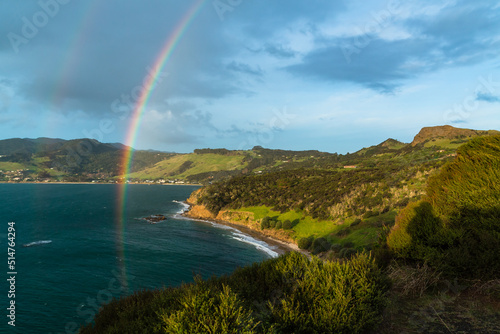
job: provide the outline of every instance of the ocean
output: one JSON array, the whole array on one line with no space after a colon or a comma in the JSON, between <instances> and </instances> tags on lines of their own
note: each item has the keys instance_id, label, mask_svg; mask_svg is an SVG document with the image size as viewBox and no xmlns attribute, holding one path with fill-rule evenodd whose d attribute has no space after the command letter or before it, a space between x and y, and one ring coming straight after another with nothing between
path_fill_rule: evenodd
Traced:
<instances>
[{"instance_id":1,"label":"ocean","mask_svg":"<svg viewBox=\"0 0 500 334\"><path fill-rule=\"evenodd\" d=\"M56 184L0 184L0 241L4 266L3 272L2 305L3 313L0 333L77 333L79 326L91 321L99 305L141 289L150 289L174 286L193 281L193 275L200 275L205 278L232 272L235 268L264 260L277 255L271 246L229 227L188 219L178 215L187 209L183 202L197 186L129 185L124 222L117 221L117 201L118 185ZM154 224L142 219L152 215L165 215L167 219ZM13 241L16 245L9 251L9 246Z\"/></svg>"}]
</instances>

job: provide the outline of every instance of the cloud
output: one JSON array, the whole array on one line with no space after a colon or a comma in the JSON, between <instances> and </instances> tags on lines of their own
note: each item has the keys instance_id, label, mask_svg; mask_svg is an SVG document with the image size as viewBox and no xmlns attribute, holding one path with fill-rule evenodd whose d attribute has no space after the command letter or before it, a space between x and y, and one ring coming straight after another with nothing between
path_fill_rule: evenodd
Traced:
<instances>
[{"instance_id":1,"label":"cloud","mask_svg":"<svg viewBox=\"0 0 500 334\"><path fill-rule=\"evenodd\" d=\"M448 5L434 15L410 16L404 19L393 18L392 23L387 22L370 31L364 32L360 30L352 37L316 35L317 45L310 52L306 53L298 63L284 68L297 77L306 77L333 82L347 82L356 83L381 93L393 93L409 79L445 68L473 65L496 57L500 42L497 37L500 30L500 10L493 10L488 6L480 4L476 7L470 6ZM407 37L399 39L386 39L381 36L382 30L397 27L411 31Z\"/></svg>"},{"instance_id":2,"label":"cloud","mask_svg":"<svg viewBox=\"0 0 500 334\"><path fill-rule=\"evenodd\" d=\"M489 93L479 92L478 94L477 92L476 99L478 101L482 101L492 103L496 103L500 102L500 96L497 96Z\"/></svg>"},{"instance_id":3,"label":"cloud","mask_svg":"<svg viewBox=\"0 0 500 334\"><path fill-rule=\"evenodd\" d=\"M145 112L142 120L141 131L141 135L138 140L138 145L145 148L150 147L155 143L159 143L164 147L181 146L187 144L194 144L198 145L202 143L201 139L205 136L210 136L220 131L214 126L212 121L213 115L208 112L203 112L199 110L187 111L185 105L173 103L168 107L174 107L163 110L149 110Z\"/></svg>"},{"instance_id":4,"label":"cloud","mask_svg":"<svg viewBox=\"0 0 500 334\"><path fill-rule=\"evenodd\" d=\"M254 68L247 64L241 63L234 61L233 61L227 65L227 69L231 70L232 71L238 72L255 76L259 76L259 77L263 75L263 73L262 69L258 66Z\"/></svg>"},{"instance_id":5,"label":"cloud","mask_svg":"<svg viewBox=\"0 0 500 334\"><path fill-rule=\"evenodd\" d=\"M292 50L291 49L279 44L266 44L264 48L265 52L266 52L271 55L278 58L285 58L283 59L291 58L295 57L297 53Z\"/></svg>"},{"instance_id":6,"label":"cloud","mask_svg":"<svg viewBox=\"0 0 500 334\"><path fill-rule=\"evenodd\" d=\"M379 39L372 39L369 46L362 50L354 49L352 56L357 56L352 61L348 57L346 44L349 39L333 39L327 46L316 49L305 56L300 64L290 65L284 69L299 77L303 76L333 82L349 82L359 84L382 93L393 93L403 80L414 76L415 68L410 71L405 67L412 66L410 62L412 53L425 53L429 46L427 41L421 40L388 41ZM426 61L413 67L420 67L418 71L425 71L434 66L432 62Z\"/></svg>"}]
</instances>

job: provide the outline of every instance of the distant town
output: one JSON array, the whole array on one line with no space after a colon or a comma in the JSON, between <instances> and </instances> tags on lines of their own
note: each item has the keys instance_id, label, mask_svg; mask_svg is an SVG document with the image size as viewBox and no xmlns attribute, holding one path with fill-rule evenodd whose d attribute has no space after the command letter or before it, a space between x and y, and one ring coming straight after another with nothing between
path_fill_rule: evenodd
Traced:
<instances>
[{"instance_id":1,"label":"distant town","mask_svg":"<svg viewBox=\"0 0 500 334\"><path fill-rule=\"evenodd\" d=\"M17 169L19 170L8 171L0 170L0 182L17 183L57 183L76 182L89 183L112 184L120 184L124 183L131 184L161 184L165 185L172 184L195 184L188 181L177 179L140 180L138 179L112 178L106 176L102 173L99 175L89 173L81 176L85 177L87 181L78 181L71 177L67 177L57 178L44 175L33 176L31 170L27 169ZM93 175L96 178L92 178Z\"/></svg>"}]
</instances>

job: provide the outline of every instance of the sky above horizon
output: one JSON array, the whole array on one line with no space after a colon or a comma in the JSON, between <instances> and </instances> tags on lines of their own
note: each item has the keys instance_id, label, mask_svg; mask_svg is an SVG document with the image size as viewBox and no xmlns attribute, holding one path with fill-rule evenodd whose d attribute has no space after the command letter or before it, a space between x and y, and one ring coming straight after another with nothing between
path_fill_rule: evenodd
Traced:
<instances>
[{"instance_id":1,"label":"sky above horizon","mask_svg":"<svg viewBox=\"0 0 500 334\"><path fill-rule=\"evenodd\" d=\"M185 15L202 2L183 32L158 76L148 102L144 107L134 147L184 153L200 148L248 149L258 145L269 148L347 153L380 143L389 137L409 143L422 127L448 124L463 128L500 130L500 3L492 1L424 1L246 0L183 0L117 1L26 0L0 3L0 139L49 137L66 139L93 138L103 142L126 142L138 97L166 43L171 40Z\"/></svg>"}]
</instances>

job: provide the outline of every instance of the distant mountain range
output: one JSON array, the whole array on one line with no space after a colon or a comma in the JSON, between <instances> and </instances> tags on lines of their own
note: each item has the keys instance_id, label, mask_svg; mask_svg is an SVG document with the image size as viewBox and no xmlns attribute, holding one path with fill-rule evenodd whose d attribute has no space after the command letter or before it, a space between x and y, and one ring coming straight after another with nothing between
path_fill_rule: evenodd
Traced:
<instances>
[{"instance_id":1,"label":"distant mountain range","mask_svg":"<svg viewBox=\"0 0 500 334\"><path fill-rule=\"evenodd\" d=\"M383 154L402 157L419 151L421 159L434 159L449 156L460 145L473 137L500 133L494 130L484 131L457 128L449 126L424 127L409 145L393 139L389 139L377 145L362 149L357 152L345 155L312 150L306 151L272 150L258 146L246 151L234 151L223 149L199 149L190 154L169 153L152 150L138 150L134 152L131 179L141 181L168 181L179 180L192 183L206 183L240 174L255 173L263 173L300 168L341 168L348 166L371 167L375 162L373 158ZM66 140L54 138L45 138L29 139L14 138L0 141L0 180L11 181L57 180L62 181L90 181L107 182L120 179L121 158L128 147L120 143L102 143L93 139L84 139Z\"/></svg>"}]
</instances>

